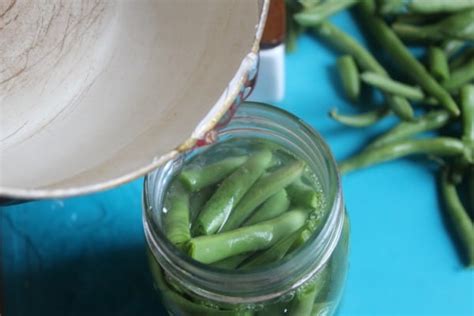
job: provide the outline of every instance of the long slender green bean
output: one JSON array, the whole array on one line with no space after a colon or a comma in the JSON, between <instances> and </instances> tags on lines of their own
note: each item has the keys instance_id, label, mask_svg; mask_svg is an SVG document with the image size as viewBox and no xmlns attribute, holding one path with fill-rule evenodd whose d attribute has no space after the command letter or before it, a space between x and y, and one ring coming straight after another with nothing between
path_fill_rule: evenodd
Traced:
<instances>
[{"instance_id":1,"label":"long slender green bean","mask_svg":"<svg viewBox=\"0 0 474 316\"><path fill-rule=\"evenodd\" d=\"M446 56L443 50L438 47L431 46L428 50L428 60L429 68L431 73L438 81L447 80L449 77L449 68Z\"/></svg>"},{"instance_id":2,"label":"long slender green bean","mask_svg":"<svg viewBox=\"0 0 474 316\"><path fill-rule=\"evenodd\" d=\"M289 308L289 314L292 315L310 316L314 306L315 300L318 295L327 284L327 283L331 281L328 266L326 265L313 279L303 286L298 289L294 298Z\"/></svg>"},{"instance_id":3,"label":"long slender green bean","mask_svg":"<svg viewBox=\"0 0 474 316\"><path fill-rule=\"evenodd\" d=\"M172 183L170 193L167 197L168 201L166 210L167 211L164 217L164 228L166 236L173 244L178 245L183 243L191 239L190 226L189 194L182 186L179 182L176 181Z\"/></svg>"},{"instance_id":4,"label":"long slender green bean","mask_svg":"<svg viewBox=\"0 0 474 316\"><path fill-rule=\"evenodd\" d=\"M239 255L233 256L211 264L212 266L224 269L232 270L235 269L251 255L249 254L243 254Z\"/></svg>"},{"instance_id":5,"label":"long slender green bean","mask_svg":"<svg viewBox=\"0 0 474 316\"><path fill-rule=\"evenodd\" d=\"M403 23L396 22L391 25L394 32L403 40L407 42L438 42L444 40L445 36L441 33L437 33L433 34L427 30L423 30L423 26L419 26Z\"/></svg>"},{"instance_id":6,"label":"long slender green bean","mask_svg":"<svg viewBox=\"0 0 474 316\"><path fill-rule=\"evenodd\" d=\"M348 126L355 127L366 127L375 124L389 114L390 112L389 108L385 107L381 107L361 114L353 115L347 115L339 114L336 109L329 112L330 117L338 122Z\"/></svg>"},{"instance_id":7,"label":"long slender green bean","mask_svg":"<svg viewBox=\"0 0 474 316\"><path fill-rule=\"evenodd\" d=\"M460 94L462 114L463 126L463 138L462 136L463 141L470 143L470 146L474 146L474 85L472 84L462 86Z\"/></svg>"},{"instance_id":8,"label":"long slender green bean","mask_svg":"<svg viewBox=\"0 0 474 316\"><path fill-rule=\"evenodd\" d=\"M337 60L337 66L341 82L345 93L348 98L353 101L357 99L360 93L360 81L357 67L353 58L349 55L344 55Z\"/></svg>"},{"instance_id":9,"label":"long slender green bean","mask_svg":"<svg viewBox=\"0 0 474 316\"><path fill-rule=\"evenodd\" d=\"M301 178L298 178L289 185L286 189L291 200L292 205L314 209L319 208L322 204L322 193L317 191L309 185L305 184Z\"/></svg>"},{"instance_id":10,"label":"long slender green bean","mask_svg":"<svg viewBox=\"0 0 474 316\"><path fill-rule=\"evenodd\" d=\"M323 209L318 209L311 212L300 234L298 234L298 238L293 243L288 253L292 253L299 248L308 241L310 237L318 233L322 229L323 225L322 225L328 213Z\"/></svg>"},{"instance_id":11,"label":"long slender green bean","mask_svg":"<svg viewBox=\"0 0 474 316\"><path fill-rule=\"evenodd\" d=\"M471 214L472 218L474 218L474 164L468 167L467 178L467 186L469 191L468 197L468 201Z\"/></svg>"},{"instance_id":12,"label":"long slender green bean","mask_svg":"<svg viewBox=\"0 0 474 316\"><path fill-rule=\"evenodd\" d=\"M298 3L291 1L286 2L286 35L285 42L287 51L290 52L294 51L296 47L297 38L303 31L304 33L305 28L299 24L293 19L293 15L299 10Z\"/></svg>"},{"instance_id":13,"label":"long slender green bean","mask_svg":"<svg viewBox=\"0 0 474 316\"><path fill-rule=\"evenodd\" d=\"M212 308L201 304L196 303L186 298L175 290L166 280L162 268L157 263L152 254L148 251L148 259L151 272L161 295L164 297L163 302L168 310L176 315L182 315L183 313L187 315L231 316L252 316L253 312L249 310L224 310Z\"/></svg>"},{"instance_id":14,"label":"long slender green bean","mask_svg":"<svg viewBox=\"0 0 474 316\"><path fill-rule=\"evenodd\" d=\"M283 301L278 301L278 302L264 305L264 308L256 312L254 316L266 316L271 315L280 316L285 315L284 312L287 307L288 303Z\"/></svg>"},{"instance_id":15,"label":"long slender green bean","mask_svg":"<svg viewBox=\"0 0 474 316\"><path fill-rule=\"evenodd\" d=\"M195 221L201 210L206 203L215 191L216 190L216 186L208 186L198 191L193 193L190 198L190 219L192 226L194 225Z\"/></svg>"},{"instance_id":16,"label":"long slender green bean","mask_svg":"<svg viewBox=\"0 0 474 316\"><path fill-rule=\"evenodd\" d=\"M466 10L467 9L474 8L474 4L472 0L401 0L384 0L381 4L380 12L383 14L396 14L409 12L416 13L428 14L437 13L442 13L444 12L449 13Z\"/></svg>"},{"instance_id":17,"label":"long slender green bean","mask_svg":"<svg viewBox=\"0 0 474 316\"><path fill-rule=\"evenodd\" d=\"M378 13L384 15L404 14L411 13L416 13L414 12L408 12L408 10L405 2L401 0L384 0L386 1L377 0L377 5Z\"/></svg>"},{"instance_id":18,"label":"long slender green bean","mask_svg":"<svg viewBox=\"0 0 474 316\"><path fill-rule=\"evenodd\" d=\"M385 93L386 103L399 118L406 121L413 121L415 120L414 116L414 112L413 109L410 104L407 100L406 98L396 95L392 95L388 94Z\"/></svg>"},{"instance_id":19,"label":"long slender green bean","mask_svg":"<svg viewBox=\"0 0 474 316\"><path fill-rule=\"evenodd\" d=\"M473 58L474 58L474 47L468 47L470 48L466 48L456 56L450 61L449 66L450 70L453 71L459 68L460 67L462 67L467 63Z\"/></svg>"},{"instance_id":20,"label":"long slender green bean","mask_svg":"<svg viewBox=\"0 0 474 316\"><path fill-rule=\"evenodd\" d=\"M469 267L474 267L474 228L473 223L463 206L459 198L455 185L449 181L448 170L444 170L441 175L441 190L445 205L446 215L451 222L463 251L466 258L466 262Z\"/></svg>"},{"instance_id":21,"label":"long slender green bean","mask_svg":"<svg viewBox=\"0 0 474 316\"><path fill-rule=\"evenodd\" d=\"M397 15L396 14L394 23L409 24L420 25L432 23L435 17L439 17L437 16L431 15L427 15L416 13L406 13L404 14Z\"/></svg>"},{"instance_id":22,"label":"long slender green bean","mask_svg":"<svg viewBox=\"0 0 474 316\"><path fill-rule=\"evenodd\" d=\"M406 74L410 76L413 80L429 94L439 100L440 104L444 106L454 115L458 116L460 112L458 107L448 92L429 74L425 68L410 52L404 45L393 31L388 27L384 21L379 18L368 13L363 1L359 3L358 8L362 14L361 18L366 25L373 36L378 40L378 44L387 52Z\"/></svg>"},{"instance_id":23,"label":"long slender green bean","mask_svg":"<svg viewBox=\"0 0 474 316\"><path fill-rule=\"evenodd\" d=\"M447 57L450 58L458 53L462 50L465 45L465 41L455 40L450 39L452 40L447 40L443 42L441 46Z\"/></svg>"},{"instance_id":24,"label":"long slender green bean","mask_svg":"<svg viewBox=\"0 0 474 316\"><path fill-rule=\"evenodd\" d=\"M423 100L425 96L422 90L418 87L413 87L374 72L365 72L361 74L361 80L385 92L404 97L409 99L418 101Z\"/></svg>"},{"instance_id":25,"label":"long slender green bean","mask_svg":"<svg viewBox=\"0 0 474 316\"><path fill-rule=\"evenodd\" d=\"M474 80L474 57L470 57L472 58L461 67L453 71L449 79L443 82L443 85L445 89L452 93L456 91L463 85L473 80Z\"/></svg>"},{"instance_id":26,"label":"long slender green bean","mask_svg":"<svg viewBox=\"0 0 474 316\"><path fill-rule=\"evenodd\" d=\"M428 1L424 0L411 0L408 6L409 10L411 11L428 14L438 12L450 13L467 10L467 9L474 8L474 4L472 0L458 0L454 1L438 0L432 0Z\"/></svg>"},{"instance_id":27,"label":"long slender green bean","mask_svg":"<svg viewBox=\"0 0 474 316\"><path fill-rule=\"evenodd\" d=\"M418 26L409 24L397 23L392 24L392 27L395 33L403 39L414 41L429 41L456 40L464 40L462 41L474 40L474 34L473 30L474 26L474 10L467 10L447 17L439 22L432 24Z\"/></svg>"},{"instance_id":28,"label":"long slender green bean","mask_svg":"<svg viewBox=\"0 0 474 316\"><path fill-rule=\"evenodd\" d=\"M372 71L384 76L389 77L388 73L372 55L362 46L350 36L329 22L323 22L312 29L316 35L322 38L341 51L352 56L364 71ZM386 94L387 103L399 117L405 120L413 120L414 116L413 109L406 99L399 97L397 97Z\"/></svg>"},{"instance_id":29,"label":"long slender green bean","mask_svg":"<svg viewBox=\"0 0 474 316\"><path fill-rule=\"evenodd\" d=\"M288 236L302 227L306 220L307 214L299 210L286 212L273 219L255 225L242 227L237 229L213 235L196 237L190 240L188 250L189 256L196 260L207 264L215 262L244 253L260 250L270 247L279 240Z\"/></svg>"},{"instance_id":30,"label":"long slender green bean","mask_svg":"<svg viewBox=\"0 0 474 316\"><path fill-rule=\"evenodd\" d=\"M257 224L257 223L271 219L281 214L287 210L290 204L290 200L287 193L285 189L282 189L276 193L265 201L245 222L245 226L252 225Z\"/></svg>"},{"instance_id":31,"label":"long slender green bean","mask_svg":"<svg viewBox=\"0 0 474 316\"><path fill-rule=\"evenodd\" d=\"M272 155L270 151L266 150L262 150L249 157L245 163L225 179L203 208L196 220L195 228L200 235L204 234L206 235L211 234L219 230L232 210L258 178L262 175L271 160Z\"/></svg>"},{"instance_id":32,"label":"long slender green bean","mask_svg":"<svg viewBox=\"0 0 474 316\"><path fill-rule=\"evenodd\" d=\"M247 156L238 156L234 157L230 157L205 166L193 166L184 168L178 176L182 183L192 192L198 191L205 187L219 182L239 167L247 160Z\"/></svg>"},{"instance_id":33,"label":"long slender green bean","mask_svg":"<svg viewBox=\"0 0 474 316\"><path fill-rule=\"evenodd\" d=\"M301 12L294 15L294 19L301 25L306 26L313 26L318 24L325 20L330 16L338 12L355 4L359 0L339 0L337 1L326 1L313 7L309 9L306 9Z\"/></svg>"},{"instance_id":34,"label":"long slender green bean","mask_svg":"<svg viewBox=\"0 0 474 316\"><path fill-rule=\"evenodd\" d=\"M349 35L334 25L326 21L311 29L315 34L323 39L340 51L344 53L352 56L363 70L372 71L384 75L388 75L387 71L383 67L372 55L370 52Z\"/></svg>"},{"instance_id":35,"label":"long slender green bean","mask_svg":"<svg viewBox=\"0 0 474 316\"><path fill-rule=\"evenodd\" d=\"M272 246L250 259L249 261L242 265L241 269L249 269L266 265L281 260L287 253L295 241L299 236L302 231L301 227L300 229L289 236L280 240Z\"/></svg>"},{"instance_id":36,"label":"long slender green bean","mask_svg":"<svg viewBox=\"0 0 474 316\"><path fill-rule=\"evenodd\" d=\"M231 212L220 231L222 232L234 229L240 226L252 213L255 209L271 196L287 186L302 174L305 165L304 161L293 161L280 168L273 172L261 177L258 181L256 181L237 205Z\"/></svg>"},{"instance_id":37,"label":"long slender green bean","mask_svg":"<svg viewBox=\"0 0 474 316\"><path fill-rule=\"evenodd\" d=\"M369 149L363 151L359 154L341 162L339 166L341 173L345 173L371 165L410 155L421 154L426 154L438 156L457 156L465 154L466 148L462 141L454 138L446 137L437 137L430 139L404 140L382 146Z\"/></svg>"},{"instance_id":38,"label":"long slender green bean","mask_svg":"<svg viewBox=\"0 0 474 316\"><path fill-rule=\"evenodd\" d=\"M443 126L449 121L450 117L449 113L443 110L437 111L432 111L421 117L417 121L413 122L401 122L387 132L378 137L371 143L365 148L367 149L377 147L388 144L393 142L402 140L419 133L431 130L437 129Z\"/></svg>"}]
</instances>

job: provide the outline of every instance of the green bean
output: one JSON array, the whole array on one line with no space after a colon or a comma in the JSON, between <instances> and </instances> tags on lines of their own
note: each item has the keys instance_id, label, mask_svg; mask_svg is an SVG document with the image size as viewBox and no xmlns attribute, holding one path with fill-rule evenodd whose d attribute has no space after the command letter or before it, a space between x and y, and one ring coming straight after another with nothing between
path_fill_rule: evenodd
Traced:
<instances>
[{"instance_id":1,"label":"green bean","mask_svg":"<svg viewBox=\"0 0 474 316\"><path fill-rule=\"evenodd\" d=\"M286 37L285 39L286 49L289 53L296 49L296 44L298 35L303 32L305 28L299 24L293 19L293 15L298 11L298 8L294 8L290 3L286 2Z\"/></svg>"},{"instance_id":2,"label":"green bean","mask_svg":"<svg viewBox=\"0 0 474 316\"><path fill-rule=\"evenodd\" d=\"M261 177L258 181L256 181L237 205L231 212L220 231L222 232L234 229L240 226L252 213L255 209L271 196L287 186L302 174L305 164L303 161L293 161L269 174Z\"/></svg>"},{"instance_id":3,"label":"green bean","mask_svg":"<svg viewBox=\"0 0 474 316\"><path fill-rule=\"evenodd\" d=\"M167 237L173 244L178 245L191 239L190 226L189 194L182 186L180 182L173 182L169 191L170 192L167 197L168 201L167 210L164 219L165 234Z\"/></svg>"},{"instance_id":4,"label":"green bean","mask_svg":"<svg viewBox=\"0 0 474 316\"><path fill-rule=\"evenodd\" d=\"M467 178L467 184L469 192L468 196L468 200L470 208L471 216L473 216L474 218L474 164L472 164L468 167Z\"/></svg>"},{"instance_id":5,"label":"green bean","mask_svg":"<svg viewBox=\"0 0 474 316\"><path fill-rule=\"evenodd\" d=\"M198 304L184 297L178 293L169 285L165 279L164 273L161 267L159 267L155 260L149 252L148 255L151 271L157 286L163 298L163 302L167 310L175 315L193 315L226 316L251 316L254 314L250 311L232 310L222 310L213 308L200 304Z\"/></svg>"},{"instance_id":6,"label":"green bean","mask_svg":"<svg viewBox=\"0 0 474 316\"><path fill-rule=\"evenodd\" d=\"M381 146L408 138L409 137L416 134L427 131L437 129L445 125L449 121L450 117L448 113L442 109L438 111L432 111L421 117L417 121L413 122L401 122L387 132L378 137L370 144L365 148L367 149Z\"/></svg>"},{"instance_id":7,"label":"green bean","mask_svg":"<svg viewBox=\"0 0 474 316\"><path fill-rule=\"evenodd\" d=\"M327 284L330 280L331 276L328 270L329 270L327 265L322 268L322 269L313 279L302 286L297 290L295 297L292 301L289 310L289 314L292 315L310 316L313 309L314 304L315 300L318 295Z\"/></svg>"},{"instance_id":8,"label":"green bean","mask_svg":"<svg viewBox=\"0 0 474 316\"><path fill-rule=\"evenodd\" d=\"M443 82L443 85L445 89L452 93L459 89L461 86L473 80L474 80L474 56L469 61L461 67L453 71L449 79Z\"/></svg>"},{"instance_id":9,"label":"green bean","mask_svg":"<svg viewBox=\"0 0 474 316\"><path fill-rule=\"evenodd\" d=\"M355 127L366 127L375 124L389 114L390 112L389 108L385 107L381 107L374 110L365 113L354 115L346 115L338 114L336 109L329 112L330 117L338 122L348 126Z\"/></svg>"},{"instance_id":10,"label":"green bean","mask_svg":"<svg viewBox=\"0 0 474 316\"><path fill-rule=\"evenodd\" d=\"M465 49L450 61L449 66L449 67L451 71L458 69L460 67L464 66L470 59L474 58L474 47L470 47Z\"/></svg>"},{"instance_id":11,"label":"green bean","mask_svg":"<svg viewBox=\"0 0 474 316\"><path fill-rule=\"evenodd\" d=\"M381 2L380 12L383 14L393 14L404 13L408 12L425 14L440 13L444 12L449 13L466 10L474 7L474 2L471 0L458 0L454 1L450 0L385 0Z\"/></svg>"},{"instance_id":12,"label":"green bean","mask_svg":"<svg viewBox=\"0 0 474 316\"><path fill-rule=\"evenodd\" d=\"M269 166L268 164L267 170L272 170L272 169L280 167L284 162L282 160L278 155L273 154Z\"/></svg>"},{"instance_id":13,"label":"green bean","mask_svg":"<svg viewBox=\"0 0 474 316\"><path fill-rule=\"evenodd\" d=\"M384 75L388 75L387 71L383 67L368 51L350 36L329 22L325 21L312 29L314 33L322 38L334 46L340 51L353 57L362 69L372 71Z\"/></svg>"},{"instance_id":14,"label":"green bean","mask_svg":"<svg viewBox=\"0 0 474 316\"><path fill-rule=\"evenodd\" d=\"M345 93L348 98L353 101L357 99L360 93L360 82L357 67L353 58L349 55L344 55L337 60L337 66L341 82Z\"/></svg>"},{"instance_id":15,"label":"green bean","mask_svg":"<svg viewBox=\"0 0 474 316\"><path fill-rule=\"evenodd\" d=\"M446 216L448 217L456 234L466 258L466 262L469 267L474 267L474 228L473 223L463 206L459 198L455 185L450 182L448 178L448 170L444 170L441 175L441 190L445 205Z\"/></svg>"},{"instance_id":16,"label":"green bean","mask_svg":"<svg viewBox=\"0 0 474 316\"><path fill-rule=\"evenodd\" d=\"M306 9L313 8L313 7L318 5L325 0L298 0L298 3L301 4L302 7Z\"/></svg>"},{"instance_id":17,"label":"green bean","mask_svg":"<svg viewBox=\"0 0 474 316\"><path fill-rule=\"evenodd\" d=\"M242 265L241 269L249 269L257 267L261 267L267 264L279 261L286 255L290 248L298 237L302 230L301 228L288 237L280 240L272 246L250 259L249 261Z\"/></svg>"},{"instance_id":18,"label":"green bean","mask_svg":"<svg viewBox=\"0 0 474 316\"><path fill-rule=\"evenodd\" d=\"M200 235L204 234L206 235L214 233L219 230L232 210L258 178L262 175L271 160L272 155L270 151L266 150L261 150L248 158L246 162L229 176L225 179L203 208L196 220L196 232Z\"/></svg>"},{"instance_id":19,"label":"green bean","mask_svg":"<svg viewBox=\"0 0 474 316\"><path fill-rule=\"evenodd\" d=\"M292 205L314 209L319 208L322 204L322 194L310 186L304 183L302 179L298 178L289 185L286 189L290 198Z\"/></svg>"},{"instance_id":20,"label":"green bean","mask_svg":"<svg viewBox=\"0 0 474 316\"><path fill-rule=\"evenodd\" d=\"M449 172L450 180L451 182L456 185L461 184L463 181L464 175L466 171L467 173L468 163L468 151L466 151L466 155L463 157L456 158L450 165L450 174ZM442 166L446 165L445 161L444 163L440 165Z\"/></svg>"},{"instance_id":21,"label":"green bean","mask_svg":"<svg viewBox=\"0 0 474 316\"><path fill-rule=\"evenodd\" d=\"M328 22L323 22L313 29L314 33L327 41L341 51L352 56L360 66L362 70L375 72L381 75L389 77L388 73L368 51L351 37L339 29L335 26ZM405 120L412 120L414 117L413 110L406 99L385 94L385 98L387 99L387 103L399 117Z\"/></svg>"},{"instance_id":22,"label":"green bean","mask_svg":"<svg viewBox=\"0 0 474 316\"><path fill-rule=\"evenodd\" d=\"M462 49L465 45L465 41L455 40L447 40L442 43L442 48L448 58L450 58L457 53L462 50Z\"/></svg>"},{"instance_id":23,"label":"green bean","mask_svg":"<svg viewBox=\"0 0 474 316\"><path fill-rule=\"evenodd\" d=\"M229 257L245 253L264 249L271 246L281 239L290 235L304 225L307 215L305 212L297 210L295 211L286 212L275 218L255 225L243 227L234 230L207 236L202 236L191 239L188 245L188 254L194 259L200 262L207 264L219 261Z\"/></svg>"},{"instance_id":24,"label":"green bean","mask_svg":"<svg viewBox=\"0 0 474 316\"><path fill-rule=\"evenodd\" d=\"M405 97L412 100L424 100L425 96L422 90L418 87L410 86L385 76L383 76L374 72L365 72L361 74L361 80L385 92L400 96Z\"/></svg>"},{"instance_id":25,"label":"green bean","mask_svg":"<svg viewBox=\"0 0 474 316\"><path fill-rule=\"evenodd\" d=\"M438 47L433 47L433 46L428 49L428 60L429 68L431 73L438 81L447 80L449 77L449 68L447 60L443 50Z\"/></svg>"},{"instance_id":26,"label":"green bean","mask_svg":"<svg viewBox=\"0 0 474 316\"><path fill-rule=\"evenodd\" d=\"M384 21L379 18L366 13L364 6L362 1L359 5L360 10L363 15L364 22L367 23L368 29L377 40L379 45L389 54L393 57L394 61L399 65L401 70L408 74L422 88L428 93L440 101L440 104L446 107L450 112L456 116L460 114L458 107L447 91L427 72L425 68L409 51L404 45L393 31L388 27Z\"/></svg>"},{"instance_id":27,"label":"green bean","mask_svg":"<svg viewBox=\"0 0 474 316\"><path fill-rule=\"evenodd\" d=\"M205 166L193 166L184 168L178 176L180 180L190 191L195 192L207 186L217 183L234 171L247 160L247 156L239 156L235 157L230 157Z\"/></svg>"},{"instance_id":28,"label":"green bean","mask_svg":"<svg viewBox=\"0 0 474 316\"><path fill-rule=\"evenodd\" d=\"M290 201L287 193L285 189L282 189L276 193L265 201L245 222L245 226L252 225L257 224L257 223L271 219L279 215L287 210L290 204Z\"/></svg>"},{"instance_id":29,"label":"green bean","mask_svg":"<svg viewBox=\"0 0 474 316\"><path fill-rule=\"evenodd\" d=\"M429 1L423 0L412 0L408 6L409 10L421 13L431 14L432 13L438 12L453 13L459 11L463 11L474 7L474 2L471 0L458 0L454 1L438 0L433 0Z\"/></svg>"},{"instance_id":30,"label":"green bean","mask_svg":"<svg viewBox=\"0 0 474 316\"><path fill-rule=\"evenodd\" d=\"M455 40L474 40L474 34L473 30L474 26L474 10L468 10L447 17L437 23L419 26L407 24L397 23L392 24L393 31L402 38L407 40L418 41L430 41Z\"/></svg>"},{"instance_id":31,"label":"green bean","mask_svg":"<svg viewBox=\"0 0 474 316\"><path fill-rule=\"evenodd\" d=\"M171 291L166 291L161 294L165 297L163 301L168 311L172 313L171 315L195 315L218 316L251 316L253 315L252 311L248 310L224 310L211 307L210 306L193 302L185 298L181 295L175 292Z\"/></svg>"},{"instance_id":32,"label":"green bean","mask_svg":"<svg viewBox=\"0 0 474 316\"><path fill-rule=\"evenodd\" d=\"M438 42L444 40L445 36L441 33L437 33L433 34L427 30L423 30L423 26L417 26L409 24L402 23L396 22L391 25L394 32L403 40L407 42Z\"/></svg>"},{"instance_id":33,"label":"green bean","mask_svg":"<svg viewBox=\"0 0 474 316\"><path fill-rule=\"evenodd\" d=\"M337 1L326 1L309 9L306 9L301 12L294 15L294 19L301 25L306 26L313 26L325 20L330 16L338 12L355 4L359 0L339 0Z\"/></svg>"},{"instance_id":34,"label":"green bean","mask_svg":"<svg viewBox=\"0 0 474 316\"><path fill-rule=\"evenodd\" d=\"M432 23L434 18L436 18L439 16L431 15L426 15L414 13L408 13L404 14L396 15L394 23L409 24L420 25L425 24Z\"/></svg>"},{"instance_id":35,"label":"green bean","mask_svg":"<svg viewBox=\"0 0 474 316\"><path fill-rule=\"evenodd\" d=\"M265 304L263 309L256 312L255 316L270 316L268 315L277 316L286 316L285 311L287 308L288 302L283 301L279 300L280 301Z\"/></svg>"},{"instance_id":36,"label":"green bean","mask_svg":"<svg viewBox=\"0 0 474 316\"><path fill-rule=\"evenodd\" d=\"M294 242L291 247L288 253L292 253L303 245L308 241L310 237L317 234L323 226L323 220L327 217L327 212L321 209L313 210L310 214L307 220L303 229Z\"/></svg>"},{"instance_id":37,"label":"green bean","mask_svg":"<svg viewBox=\"0 0 474 316\"><path fill-rule=\"evenodd\" d=\"M430 139L408 140L404 140L377 147L362 151L361 153L346 160L340 163L339 166L341 173L345 173L374 164L383 162L410 155L421 154L426 154L440 156L457 156L465 154L466 149L462 141L454 138L446 137L437 137Z\"/></svg>"},{"instance_id":38,"label":"green bean","mask_svg":"<svg viewBox=\"0 0 474 316\"><path fill-rule=\"evenodd\" d=\"M405 1L399 0L379 0L381 1L377 1L378 8L378 12L383 15L399 14L414 13L416 12L414 12L408 11L407 4Z\"/></svg>"},{"instance_id":39,"label":"green bean","mask_svg":"<svg viewBox=\"0 0 474 316\"><path fill-rule=\"evenodd\" d=\"M191 195L190 200L190 220L192 224L191 226L193 226L197 217L199 214L202 208L212 195L215 192L216 188L215 186L208 186Z\"/></svg>"},{"instance_id":40,"label":"green bean","mask_svg":"<svg viewBox=\"0 0 474 316\"><path fill-rule=\"evenodd\" d=\"M386 103L399 118L406 121L414 121L415 119L414 117L414 113L413 109L408 101L404 98L400 96L387 94L384 94L386 99Z\"/></svg>"},{"instance_id":41,"label":"green bean","mask_svg":"<svg viewBox=\"0 0 474 316\"><path fill-rule=\"evenodd\" d=\"M470 84L462 87L460 93L461 104L463 124L463 138L462 136L463 141L470 143L470 146L474 146L474 84Z\"/></svg>"},{"instance_id":42,"label":"green bean","mask_svg":"<svg viewBox=\"0 0 474 316\"><path fill-rule=\"evenodd\" d=\"M240 254L242 255L238 255L227 258L211 264L212 266L224 269L233 270L235 269L251 255L249 254Z\"/></svg>"}]
</instances>

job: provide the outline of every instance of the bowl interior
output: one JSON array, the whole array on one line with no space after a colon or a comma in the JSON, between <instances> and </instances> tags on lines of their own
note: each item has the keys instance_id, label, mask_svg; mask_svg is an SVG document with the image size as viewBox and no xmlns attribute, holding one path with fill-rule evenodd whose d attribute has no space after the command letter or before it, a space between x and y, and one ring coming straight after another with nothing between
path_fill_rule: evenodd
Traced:
<instances>
[{"instance_id":1,"label":"bowl interior","mask_svg":"<svg viewBox=\"0 0 474 316\"><path fill-rule=\"evenodd\" d=\"M199 124L217 102L222 108L229 83L236 75L243 60L256 46L256 30L260 20L263 2L256 0L215 1L164 0L116 1L92 0L62 1L0 0L0 125L0 195L29 198L75 195L113 186L141 175L176 153L173 149L189 139ZM211 124L216 119L206 116Z\"/></svg>"}]
</instances>

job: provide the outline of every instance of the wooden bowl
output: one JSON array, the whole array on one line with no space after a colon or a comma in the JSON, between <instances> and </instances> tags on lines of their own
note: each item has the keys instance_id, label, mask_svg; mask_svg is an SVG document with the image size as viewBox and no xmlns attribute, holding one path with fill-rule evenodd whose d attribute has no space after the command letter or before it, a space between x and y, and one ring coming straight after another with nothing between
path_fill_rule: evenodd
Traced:
<instances>
[{"instance_id":1,"label":"wooden bowl","mask_svg":"<svg viewBox=\"0 0 474 316\"><path fill-rule=\"evenodd\" d=\"M78 0L72 1L0 0L0 198L30 199L73 196L114 187L143 175L179 153L192 147L212 129L231 106L237 104L249 88L256 73L258 46L268 8L268 0L138 0Z\"/></svg>"}]
</instances>

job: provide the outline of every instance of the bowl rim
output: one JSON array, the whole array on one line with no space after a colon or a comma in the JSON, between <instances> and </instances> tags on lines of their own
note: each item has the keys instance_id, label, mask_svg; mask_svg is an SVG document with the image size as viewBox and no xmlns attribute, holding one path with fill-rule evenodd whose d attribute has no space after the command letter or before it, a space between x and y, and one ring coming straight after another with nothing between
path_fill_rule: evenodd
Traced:
<instances>
[{"instance_id":1,"label":"bowl rim","mask_svg":"<svg viewBox=\"0 0 474 316\"><path fill-rule=\"evenodd\" d=\"M270 0L258 0L256 2L260 12L253 42L251 48L247 54L243 59L238 69L233 76L217 101L211 108L207 115L198 124L192 133L179 145L175 148L144 166L132 171L116 177L102 181L98 183L68 188L56 188L52 189L32 188L20 188L4 186L0 186L0 197L10 199L22 199L26 200L33 199L64 198L87 194L110 189L129 182L145 175L181 153L193 148L198 140L201 139L218 124L220 120L227 112L238 97L239 93L246 83L247 76L256 66L258 59L259 45L263 32L268 13Z\"/></svg>"}]
</instances>

